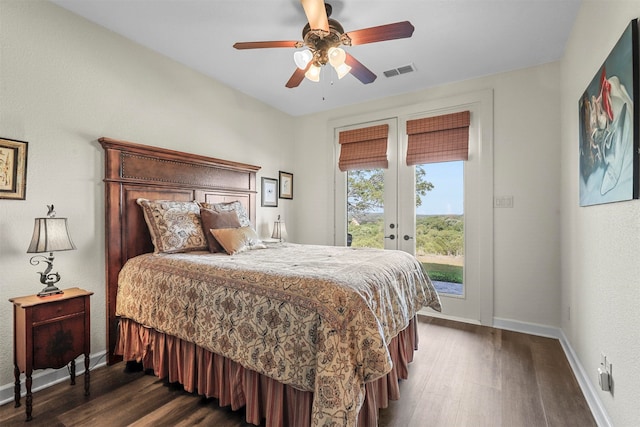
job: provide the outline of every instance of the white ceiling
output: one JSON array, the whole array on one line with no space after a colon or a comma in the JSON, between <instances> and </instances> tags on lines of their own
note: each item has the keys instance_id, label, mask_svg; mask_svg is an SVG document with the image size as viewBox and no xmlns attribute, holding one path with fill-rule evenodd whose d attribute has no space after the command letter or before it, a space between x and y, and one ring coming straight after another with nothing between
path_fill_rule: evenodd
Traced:
<instances>
[{"instance_id":1,"label":"white ceiling","mask_svg":"<svg viewBox=\"0 0 640 427\"><path fill-rule=\"evenodd\" d=\"M152 49L289 114L297 116L491 74L528 67L560 59L582 0L329 0L333 7L332 17L341 23L346 32L409 19L415 28L414 37L344 48L352 55L375 73L379 78L366 86L349 74L339 81L330 66L324 67L320 84L304 80L298 88L288 89L285 84L294 71L293 48L237 50L231 46L238 41L300 40L306 19L299 0L50 0L61 6L140 44ZM414 64L415 72L390 78L384 77L383 70Z\"/></svg>"}]
</instances>

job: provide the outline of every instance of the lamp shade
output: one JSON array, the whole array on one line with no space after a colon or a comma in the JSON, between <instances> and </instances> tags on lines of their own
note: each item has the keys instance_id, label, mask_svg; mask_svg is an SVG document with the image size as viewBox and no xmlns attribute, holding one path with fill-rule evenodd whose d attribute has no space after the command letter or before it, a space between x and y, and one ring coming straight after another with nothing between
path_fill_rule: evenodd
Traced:
<instances>
[{"instance_id":1,"label":"lamp shade","mask_svg":"<svg viewBox=\"0 0 640 427\"><path fill-rule=\"evenodd\" d=\"M279 218L275 221L271 238L274 239L278 239L276 240L282 241L286 235L286 227L284 221L280 221L280 216L277 217Z\"/></svg>"},{"instance_id":2,"label":"lamp shade","mask_svg":"<svg viewBox=\"0 0 640 427\"><path fill-rule=\"evenodd\" d=\"M351 71L352 67L344 63L337 67L334 67L339 79L341 79Z\"/></svg>"},{"instance_id":3,"label":"lamp shade","mask_svg":"<svg viewBox=\"0 0 640 427\"><path fill-rule=\"evenodd\" d=\"M320 78L320 76L321 68L315 65L311 65L305 74L306 77L310 80L315 82L319 82Z\"/></svg>"},{"instance_id":4,"label":"lamp shade","mask_svg":"<svg viewBox=\"0 0 640 427\"><path fill-rule=\"evenodd\" d=\"M77 249L72 241L68 231L66 218L46 217L48 218L36 218L34 226L33 235L27 253L33 253L50 252L72 250Z\"/></svg>"},{"instance_id":5,"label":"lamp shade","mask_svg":"<svg viewBox=\"0 0 640 427\"><path fill-rule=\"evenodd\" d=\"M310 50L306 49L307 50L300 51L296 51L294 54L294 61L297 67L302 70L306 69L307 66L309 62L313 59L313 55Z\"/></svg>"},{"instance_id":6,"label":"lamp shade","mask_svg":"<svg viewBox=\"0 0 640 427\"><path fill-rule=\"evenodd\" d=\"M328 52L329 63L335 68L336 68L345 63L346 59L346 52L341 48L335 47L331 47Z\"/></svg>"}]
</instances>

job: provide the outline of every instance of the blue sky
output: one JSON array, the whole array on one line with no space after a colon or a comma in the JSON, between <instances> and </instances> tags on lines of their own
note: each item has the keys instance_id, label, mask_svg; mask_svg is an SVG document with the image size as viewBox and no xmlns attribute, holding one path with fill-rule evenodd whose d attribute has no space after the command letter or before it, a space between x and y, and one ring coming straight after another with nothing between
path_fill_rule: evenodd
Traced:
<instances>
[{"instance_id":1,"label":"blue sky","mask_svg":"<svg viewBox=\"0 0 640 427\"><path fill-rule=\"evenodd\" d=\"M434 188L422 199L422 206L417 208L416 214L428 215L441 214L463 214L463 199L464 177L463 171L464 165L464 161L458 161L454 162L449 162L428 164L420 166L426 170L426 180L434 184Z\"/></svg>"}]
</instances>

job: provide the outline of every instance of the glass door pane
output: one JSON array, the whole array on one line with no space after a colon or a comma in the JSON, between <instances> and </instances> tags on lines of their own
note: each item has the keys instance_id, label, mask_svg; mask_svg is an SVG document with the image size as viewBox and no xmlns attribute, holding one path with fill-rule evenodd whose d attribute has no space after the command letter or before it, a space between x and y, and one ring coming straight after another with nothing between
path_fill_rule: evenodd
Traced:
<instances>
[{"instance_id":1,"label":"glass door pane","mask_svg":"<svg viewBox=\"0 0 640 427\"><path fill-rule=\"evenodd\" d=\"M435 163L416 166L416 230L415 235L416 243L415 256L422 263L440 294L455 297L465 297L464 276L464 218L464 162ZM424 187L431 183L429 191Z\"/></svg>"},{"instance_id":2,"label":"glass door pane","mask_svg":"<svg viewBox=\"0 0 640 427\"><path fill-rule=\"evenodd\" d=\"M352 170L347 172L347 245L354 247L384 248L385 244L384 191L385 186L384 169L371 169L369 170Z\"/></svg>"},{"instance_id":3,"label":"glass door pane","mask_svg":"<svg viewBox=\"0 0 640 427\"><path fill-rule=\"evenodd\" d=\"M398 176L397 153L398 149L396 120L390 119L365 124L369 126L386 124L389 128L387 150L388 168L350 170L345 173L346 206L344 218L346 222L345 229L347 233L346 242L348 246L391 249L398 249L398 229L397 225L398 211Z\"/></svg>"}]
</instances>

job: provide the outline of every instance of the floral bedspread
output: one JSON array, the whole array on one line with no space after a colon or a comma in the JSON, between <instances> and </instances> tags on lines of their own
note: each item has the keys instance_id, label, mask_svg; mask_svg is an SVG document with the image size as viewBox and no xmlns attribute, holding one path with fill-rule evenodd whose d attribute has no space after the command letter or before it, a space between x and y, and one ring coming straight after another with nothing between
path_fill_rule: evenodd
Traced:
<instances>
[{"instance_id":1,"label":"floral bedspread","mask_svg":"<svg viewBox=\"0 0 640 427\"><path fill-rule=\"evenodd\" d=\"M201 252L163 255L145 254L129 260L120 272L116 314L188 341L233 360L248 368L300 389L314 392L312 426L353 426L363 401L365 384L390 372L392 364L387 348L388 342L407 326L418 310L425 305L440 311L440 299L416 258L400 251L289 244L284 243L231 256Z\"/></svg>"}]
</instances>

